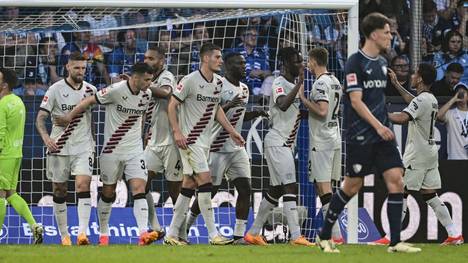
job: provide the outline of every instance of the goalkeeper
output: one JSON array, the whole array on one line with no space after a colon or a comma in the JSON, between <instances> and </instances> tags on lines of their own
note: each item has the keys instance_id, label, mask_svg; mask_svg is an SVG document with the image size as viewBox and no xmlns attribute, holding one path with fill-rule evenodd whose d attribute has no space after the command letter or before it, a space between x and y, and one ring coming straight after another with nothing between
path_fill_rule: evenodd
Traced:
<instances>
[{"instance_id":1,"label":"goalkeeper","mask_svg":"<svg viewBox=\"0 0 468 263\"><path fill-rule=\"evenodd\" d=\"M4 219L6 214L6 206L7 202L14 208L16 212L24 218L30 226L33 233L35 245L43 242L43 227L37 224L24 199L16 193L18 178L22 157L22 150L26 113L25 106L20 98L11 92L12 88L16 86L17 78L15 72L9 69L0 68L0 227L3 226Z\"/></svg>"}]
</instances>

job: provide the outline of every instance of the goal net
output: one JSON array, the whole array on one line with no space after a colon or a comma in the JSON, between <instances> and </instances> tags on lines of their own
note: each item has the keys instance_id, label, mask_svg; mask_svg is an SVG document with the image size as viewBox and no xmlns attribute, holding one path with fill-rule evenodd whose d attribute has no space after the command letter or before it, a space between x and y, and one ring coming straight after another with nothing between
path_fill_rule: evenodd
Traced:
<instances>
[{"instance_id":1,"label":"goal net","mask_svg":"<svg viewBox=\"0 0 468 263\"><path fill-rule=\"evenodd\" d=\"M166 49L166 66L178 79L199 68L199 48L203 43L212 42L220 46L224 53L240 52L247 58L247 77L243 80L249 87L251 95L247 106L248 110L267 110L273 79L281 74L281 65L277 56L279 48L292 46L301 51L306 63L308 49L321 45L330 51L329 68L342 82L344 65L348 52L348 10L298 9L214 9L162 8L158 9L128 8L30 8L6 8L0 24L0 66L15 69L20 79L20 85L13 91L21 96L27 107L27 120L25 132L24 153L18 188L18 192L30 204L36 220L45 226L45 243L59 243L60 239L52 210L52 185L46 176L45 147L35 128L35 118L44 93L51 84L66 75L65 66L69 52L79 50L88 58L86 80L100 89L118 80L120 74L127 73L131 66L138 61L143 61L144 53L149 44L156 44ZM303 234L312 241L321 224L320 203L308 178L308 158L309 144L307 119L302 119L298 135L296 153L297 180L300 194L298 202ZM263 195L269 188L269 174L263 154L263 139L268 129L268 120L260 118L244 124L242 135L246 138L252 173L252 206L248 226L250 227ZM119 182L110 224L111 243L135 243L139 237L131 209L132 201L125 182ZM216 222L222 235L232 236L235 222L235 207L237 193L232 185L224 179L222 185L213 202ZM9 207L0 237L0 243L18 244L31 242L32 235L26 223ZM160 223L167 228L172 217L172 205L163 175L152 181L151 187ZM288 240L288 231L281 209L275 209L269 218L263 232L270 242L284 242ZM70 178L67 199L69 229L72 239L76 238L78 221L75 206L77 202L74 189L74 180ZM96 107L94 111L97 152L100 152L103 142L104 107ZM208 239L203 221L201 216L190 230L189 239L190 243L207 243ZM97 154L91 189L93 206L95 208L101 185L99 178L99 161ZM98 220L96 211L93 207L88 233L92 242L96 244L98 237ZM313 82L312 76L307 72L305 86L307 96Z\"/></svg>"}]
</instances>

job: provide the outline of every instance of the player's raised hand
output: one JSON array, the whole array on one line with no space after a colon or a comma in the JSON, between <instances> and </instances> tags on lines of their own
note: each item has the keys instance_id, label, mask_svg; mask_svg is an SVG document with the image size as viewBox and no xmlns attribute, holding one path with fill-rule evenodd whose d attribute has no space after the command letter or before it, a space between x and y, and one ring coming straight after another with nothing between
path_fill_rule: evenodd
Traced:
<instances>
[{"instance_id":1,"label":"player's raised hand","mask_svg":"<svg viewBox=\"0 0 468 263\"><path fill-rule=\"evenodd\" d=\"M243 137L236 131L235 131L229 135L231 136L231 137L236 145L240 146L244 146L245 145L245 141Z\"/></svg>"},{"instance_id":2,"label":"player's raised hand","mask_svg":"<svg viewBox=\"0 0 468 263\"><path fill-rule=\"evenodd\" d=\"M387 68L388 74L389 77L393 85L396 86L398 84L399 86L399 83L396 75L394 71L389 68Z\"/></svg>"},{"instance_id":3,"label":"player's raised hand","mask_svg":"<svg viewBox=\"0 0 468 263\"><path fill-rule=\"evenodd\" d=\"M305 67L304 64L301 64L300 69L299 67L299 72L298 81L299 83L303 83L304 81L304 77L305 79L304 75L305 69L304 71Z\"/></svg>"},{"instance_id":4,"label":"player's raised hand","mask_svg":"<svg viewBox=\"0 0 468 263\"><path fill-rule=\"evenodd\" d=\"M302 84L299 89L298 93L301 100L305 99L304 89L304 85Z\"/></svg>"},{"instance_id":5,"label":"player's raised hand","mask_svg":"<svg viewBox=\"0 0 468 263\"><path fill-rule=\"evenodd\" d=\"M48 136L47 137L43 139L44 143L49 151L50 152L54 152L58 150L58 146L55 141Z\"/></svg>"},{"instance_id":6,"label":"player's raised hand","mask_svg":"<svg viewBox=\"0 0 468 263\"><path fill-rule=\"evenodd\" d=\"M53 121L55 125L65 127L71 122L71 118L67 114L62 116L54 115L53 117Z\"/></svg>"},{"instance_id":7,"label":"player's raised hand","mask_svg":"<svg viewBox=\"0 0 468 263\"><path fill-rule=\"evenodd\" d=\"M175 132L174 135L174 140L175 140L178 147L185 150L187 149L187 140L185 136L180 132Z\"/></svg>"},{"instance_id":8,"label":"player's raised hand","mask_svg":"<svg viewBox=\"0 0 468 263\"><path fill-rule=\"evenodd\" d=\"M243 102L242 97L241 99L240 94L238 94L229 102L231 107L236 107L242 104Z\"/></svg>"},{"instance_id":9,"label":"player's raised hand","mask_svg":"<svg viewBox=\"0 0 468 263\"><path fill-rule=\"evenodd\" d=\"M378 133L380 137L386 141L390 141L394 139L395 137L394 133L393 132L390 128L387 127L382 125L382 126L377 129L377 133Z\"/></svg>"}]
</instances>

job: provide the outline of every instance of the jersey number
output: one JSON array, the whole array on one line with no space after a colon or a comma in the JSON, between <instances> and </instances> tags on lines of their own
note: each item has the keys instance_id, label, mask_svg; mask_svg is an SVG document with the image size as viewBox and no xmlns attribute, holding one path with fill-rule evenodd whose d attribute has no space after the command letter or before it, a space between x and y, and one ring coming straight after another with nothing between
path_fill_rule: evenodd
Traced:
<instances>
[{"instance_id":1,"label":"jersey number","mask_svg":"<svg viewBox=\"0 0 468 263\"><path fill-rule=\"evenodd\" d=\"M340 100L340 96L338 92L335 92L334 100L335 104L335 108L334 106L332 117L331 120L336 120L338 116L339 110Z\"/></svg>"},{"instance_id":2,"label":"jersey number","mask_svg":"<svg viewBox=\"0 0 468 263\"><path fill-rule=\"evenodd\" d=\"M434 140L434 123L437 116L437 112L436 111L432 111L431 118L430 129L429 136L429 140Z\"/></svg>"},{"instance_id":3,"label":"jersey number","mask_svg":"<svg viewBox=\"0 0 468 263\"><path fill-rule=\"evenodd\" d=\"M177 170L179 170L183 167L181 167L181 163L180 162L182 161L178 160L175 166L176 171Z\"/></svg>"},{"instance_id":4,"label":"jersey number","mask_svg":"<svg viewBox=\"0 0 468 263\"><path fill-rule=\"evenodd\" d=\"M146 168L145 161L144 160L140 160L141 165L141 169L145 170Z\"/></svg>"}]
</instances>

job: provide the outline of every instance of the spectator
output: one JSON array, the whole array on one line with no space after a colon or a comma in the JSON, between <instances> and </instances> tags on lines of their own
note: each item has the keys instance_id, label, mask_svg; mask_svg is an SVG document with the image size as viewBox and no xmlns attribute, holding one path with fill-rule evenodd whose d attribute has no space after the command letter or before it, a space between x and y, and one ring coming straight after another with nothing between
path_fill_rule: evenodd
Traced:
<instances>
[{"instance_id":1,"label":"spectator","mask_svg":"<svg viewBox=\"0 0 468 263\"><path fill-rule=\"evenodd\" d=\"M447 130L447 144L448 160L468 160L468 88L464 83L460 83L455 86L455 96L440 109L438 113L438 119L446 124ZM456 107L452 109L450 109L455 103Z\"/></svg>"},{"instance_id":2,"label":"spectator","mask_svg":"<svg viewBox=\"0 0 468 263\"><path fill-rule=\"evenodd\" d=\"M433 0L423 0L423 36L427 41L428 52L431 53L438 50L441 44L441 39L445 31L450 30L451 26L449 22L441 17L437 13L437 7Z\"/></svg>"},{"instance_id":3,"label":"spectator","mask_svg":"<svg viewBox=\"0 0 468 263\"><path fill-rule=\"evenodd\" d=\"M463 37L459 32L455 31L449 31L445 36L441 51L434 54L433 63L437 70L437 80L442 79L447 68L449 64L456 62L460 64L464 69L464 73L461 79L461 82L468 83L468 55L465 49L464 50L462 45L463 41Z\"/></svg>"},{"instance_id":4,"label":"spectator","mask_svg":"<svg viewBox=\"0 0 468 263\"><path fill-rule=\"evenodd\" d=\"M267 77L271 75L267 53L261 48L257 47L258 32L255 27L249 27L241 34L240 38L241 42L233 51L238 52L244 56L246 60L246 79L242 81L247 84L250 88L251 94L257 95L261 93L261 89L263 80Z\"/></svg>"},{"instance_id":5,"label":"spectator","mask_svg":"<svg viewBox=\"0 0 468 263\"><path fill-rule=\"evenodd\" d=\"M28 57L27 66L35 69L35 73L40 80L43 85L49 86L57 81L61 79L57 72L57 68L58 52L57 43L55 39L51 37L44 37L39 41L38 48L38 55Z\"/></svg>"},{"instance_id":6,"label":"spectator","mask_svg":"<svg viewBox=\"0 0 468 263\"><path fill-rule=\"evenodd\" d=\"M211 40L210 34L204 23L198 23L194 25L194 26L192 31L190 35L181 38L175 41L179 42L179 48L175 48L179 51L178 64L178 71L176 75L186 75L193 71L198 70L199 66L199 51L202 45L207 42Z\"/></svg>"},{"instance_id":7,"label":"spectator","mask_svg":"<svg viewBox=\"0 0 468 263\"><path fill-rule=\"evenodd\" d=\"M135 63L139 62L143 62L145 49L137 46L137 40L135 31L131 29L119 32L118 37L118 42L121 44L111 52L106 55L106 61L108 73L112 83L120 81L119 75L122 74L130 73L131 68Z\"/></svg>"},{"instance_id":8,"label":"spectator","mask_svg":"<svg viewBox=\"0 0 468 263\"><path fill-rule=\"evenodd\" d=\"M432 87L432 92L433 92L435 96L453 96L455 95L454 86L459 83L464 71L463 67L458 63L454 62L456 63L452 63L448 66L442 79L435 82Z\"/></svg>"},{"instance_id":9,"label":"spectator","mask_svg":"<svg viewBox=\"0 0 468 263\"><path fill-rule=\"evenodd\" d=\"M110 83L106 69L104 65L104 54L99 46L91 36L90 27L89 23L85 21L78 22L81 31L72 33L72 39L62 49L59 64L59 76L66 76L66 72L65 65L67 64L69 55L74 52L77 51L82 53L88 61L85 79L87 82L92 83L99 88L104 86Z\"/></svg>"},{"instance_id":10,"label":"spectator","mask_svg":"<svg viewBox=\"0 0 468 263\"><path fill-rule=\"evenodd\" d=\"M416 91L411 87L410 75L410 63L409 58L405 55L401 55L395 57L391 60L390 67L394 72L399 83L408 91L414 95L416 95ZM389 82L386 87L385 94L387 96L399 96L400 94L393 84L393 83Z\"/></svg>"},{"instance_id":11,"label":"spectator","mask_svg":"<svg viewBox=\"0 0 468 263\"><path fill-rule=\"evenodd\" d=\"M43 85L43 84L40 79L36 74L35 70L33 69L27 69L26 71L26 75L24 80L24 84L14 89L13 88L13 93L19 96L44 96L46 91L47 86Z\"/></svg>"},{"instance_id":12,"label":"spectator","mask_svg":"<svg viewBox=\"0 0 468 263\"><path fill-rule=\"evenodd\" d=\"M452 17L456 12L457 6L457 2L462 2L464 1L452 0L434 0L435 3L437 8L438 14L441 17L448 21L450 21Z\"/></svg>"},{"instance_id":13,"label":"spectator","mask_svg":"<svg viewBox=\"0 0 468 263\"><path fill-rule=\"evenodd\" d=\"M392 16L389 16L391 35L392 33L391 48L394 51L395 55L400 55L404 53L408 53L406 51L406 43L408 43L410 39L405 39L400 35L399 31L399 27L397 19L398 18L394 15L390 15Z\"/></svg>"}]
</instances>

